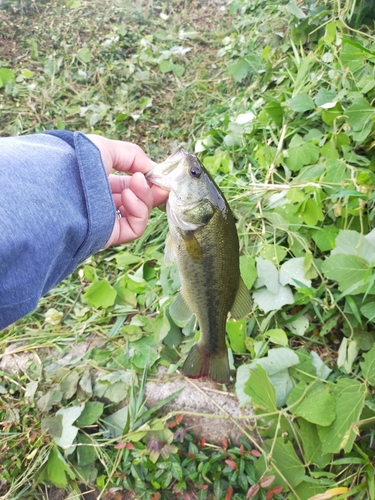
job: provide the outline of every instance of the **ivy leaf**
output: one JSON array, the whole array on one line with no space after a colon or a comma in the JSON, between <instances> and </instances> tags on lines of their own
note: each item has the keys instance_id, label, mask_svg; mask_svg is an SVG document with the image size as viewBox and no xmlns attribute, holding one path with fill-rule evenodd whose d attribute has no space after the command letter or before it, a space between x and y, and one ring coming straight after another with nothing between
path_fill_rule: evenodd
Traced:
<instances>
[{"instance_id":1,"label":"ivy leaf","mask_svg":"<svg viewBox=\"0 0 375 500\"><path fill-rule=\"evenodd\" d=\"M272 293L276 294L279 290L280 285L279 280L279 276L278 271L275 265L269 260L261 258L256 258L257 268L257 272L258 278L255 284L256 288L264 286Z\"/></svg>"},{"instance_id":2,"label":"ivy leaf","mask_svg":"<svg viewBox=\"0 0 375 500\"><path fill-rule=\"evenodd\" d=\"M148 335L149 336L145 336L137 341L131 343L131 348L134 349L134 353L131 359L134 365L138 368L142 369L148 366L152 366L155 362L160 357L159 352L159 345L157 344L152 336Z\"/></svg>"},{"instance_id":3,"label":"ivy leaf","mask_svg":"<svg viewBox=\"0 0 375 500\"><path fill-rule=\"evenodd\" d=\"M162 60L159 64L159 68L161 72L161 73L165 73L173 71L173 64L171 61L167 60Z\"/></svg>"},{"instance_id":4,"label":"ivy leaf","mask_svg":"<svg viewBox=\"0 0 375 500\"><path fill-rule=\"evenodd\" d=\"M335 91L328 90L322 87L323 88L320 88L315 98L315 105L319 107L322 107L328 104L332 104L334 105L328 107L333 107L335 104L335 100L337 99L337 95Z\"/></svg>"},{"instance_id":5,"label":"ivy leaf","mask_svg":"<svg viewBox=\"0 0 375 500\"><path fill-rule=\"evenodd\" d=\"M345 112L348 118L347 119L349 126L355 131L361 131L365 126L370 119L374 116L375 110L364 97L359 97L354 99L352 104Z\"/></svg>"},{"instance_id":6,"label":"ivy leaf","mask_svg":"<svg viewBox=\"0 0 375 500\"><path fill-rule=\"evenodd\" d=\"M97 309L101 308L106 308L112 306L114 303L117 295L117 291L105 280L101 280L96 282L95 282L88 287L82 297L85 302Z\"/></svg>"},{"instance_id":7,"label":"ivy leaf","mask_svg":"<svg viewBox=\"0 0 375 500\"><path fill-rule=\"evenodd\" d=\"M284 161L287 166L291 171L295 172L300 170L303 166L315 164L319 160L320 151L319 147L310 142L307 142L296 146L291 147L287 150L288 156Z\"/></svg>"},{"instance_id":8,"label":"ivy leaf","mask_svg":"<svg viewBox=\"0 0 375 500\"><path fill-rule=\"evenodd\" d=\"M356 231L350 230L340 230L335 242L335 247L331 254L332 255L338 254L355 255L365 260L372 266L375 262L375 248L372 243L372 237L368 235L364 236Z\"/></svg>"},{"instance_id":9,"label":"ivy leaf","mask_svg":"<svg viewBox=\"0 0 375 500\"><path fill-rule=\"evenodd\" d=\"M304 93L297 95L289 100L289 105L292 110L296 112L303 112L314 109L315 107L314 102L310 96L306 93Z\"/></svg>"},{"instance_id":10,"label":"ivy leaf","mask_svg":"<svg viewBox=\"0 0 375 500\"><path fill-rule=\"evenodd\" d=\"M280 285L275 293L270 292L267 288L263 287L253 292L254 301L264 312L268 312L273 310L277 310L281 309L285 304L294 304L294 297L292 292L289 286L282 286Z\"/></svg>"},{"instance_id":11,"label":"ivy leaf","mask_svg":"<svg viewBox=\"0 0 375 500\"><path fill-rule=\"evenodd\" d=\"M289 368L299 364L300 360L296 353L292 349L280 347L270 350L267 357L256 359L250 364L242 365L237 369L236 389L236 393L242 406L251 402L249 395L245 390L245 385L250 376L250 371L260 366L265 370L276 392L276 402L277 406L282 406L285 404L287 397L294 385L288 370Z\"/></svg>"},{"instance_id":12,"label":"ivy leaf","mask_svg":"<svg viewBox=\"0 0 375 500\"><path fill-rule=\"evenodd\" d=\"M304 257L298 258L293 258L285 262L281 265L279 275L279 279L280 283L284 286L288 284L298 288L298 285L295 280L299 281L308 287L311 287L311 280L305 278L305 271L303 266L304 262Z\"/></svg>"},{"instance_id":13,"label":"ivy leaf","mask_svg":"<svg viewBox=\"0 0 375 500\"><path fill-rule=\"evenodd\" d=\"M268 338L271 343L278 345L282 345L280 346L286 347L288 344L288 338L284 330L280 329L270 329L264 334L266 338Z\"/></svg>"},{"instance_id":14,"label":"ivy leaf","mask_svg":"<svg viewBox=\"0 0 375 500\"><path fill-rule=\"evenodd\" d=\"M242 278L247 288L251 289L257 277L255 261L254 257L246 255L241 255L240 258L240 269Z\"/></svg>"},{"instance_id":15,"label":"ivy leaf","mask_svg":"<svg viewBox=\"0 0 375 500\"><path fill-rule=\"evenodd\" d=\"M5 68L0 68L0 88L5 87L6 85L9 81L13 81L15 80L15 76L12 70Z\"/></svg>"},{"instance_id":16,"label":"ivy leaf","mask_svg":"<svg viewBox=\"0 0 375 500\"><path fill-rule=\"evenodd\" d=\"M323 228L319 228L315 231L312 232L312 237L315 243L321 252L325 252L329 251L333 249L335 245L335 240L338 234L339 230L334 226L324 226Z\"/></svg>"},{"instance_id":17,"label":"ivy leaf","mask_svg":"<svg viewBox=\"0 0 375 500\"><path fill-rule=\"evenodd\" d=\"M56 416L62 415L62 432L60 437L55 437L54 439L57 445L65 449L66 456L73 452L75 447L72 446L78 432L78 428L72 425L78 418L82 412L84 408L84 403L79 406L75 406L58 410Z\"/></svg>"},{"instance_id":18,"label":"ivy leaf","mask_svg":"<svg viewBox=\"0 0 375 500\"><path fill-rule=\"evenodd\" d=\"M94 395L98 397L104 397L115 403L119 403L120 401L124 400L128 393L128 391L133 382L133 372L130 370L117 370L117 371L104 375L96 379L94 387Z\"/></svg>"},{"instance_id":19,"label":"ivy leaf","mask_svg":"<svg viewBox=\"0 0 375 500\"><path fill-rule=\"evenodd\" d=\"M338 254L329 256L322 264L322 271L327 278L339 282L339 291L344 291L353 295L366 292L368 287L365 283L365 280L368 275L370 268L369 264L365 261L357 256L351 255Z\"/></svg>"},{"instance_id":20,"label":"ivy leaf","mask_svg":"<svg viewBox=\"0 0 375 500\"><path fill-rule=\"evenodd\" d=\"M308 386L305 382L299 382L293 389L289 395L287 401L288 406L295 405L289 410L294 414L303 418L309 422L323 426L330 426L336 417L335 408L335 399L323 383L318 383L312 386ZM301 402L296 405L294 404L303 397Z\"/></svg>"},{"instance_id":21,"label":"ivy leaf","mask_svg":"<svg viewBox=\"0 0 375 500\"><path fill-rule=\"evenodd\" d=\"M236 62L229 65L228 68L228 73L233 77L234 81L239 82L246 78L247 76L251 74L251 68L248 62L244 59L240 58Z\"/></svg>"},{"instance_id":22,"label":"ivy leaf","mask_svg":"<svg viewBox=\"0 0 375 500\"><path fill-rule=\"evenodd\" d=\"M67 476L71 479L75 479L75 474L68 465L65 460L61 453L54 447L53 447L50 452L47 463L47 478L58 488L64 488L68 485L68 481Z\"/></svg>"},{"instance_id":23,"label":"ivy leaf","mask_svg":"<svg viewBox=\"0 0 375 500\"><path fill-rule=\"evenodd\" d=\"M96 460L98 455L97 454L94 440L88 436L82 433L80 433L77 440L79 446L77 446L77 461L79 466L85 466L93 464Z\"/></svg>"},{"instance_id":24,"label":"ivy leaf","mask_svg":"<svg viewBox=\"0 0 375 500\"><path fill-rule=\"evenodd\" d=\"M244 387L244 392L250 396L252 403L263 408L268 412L276 411L276 393L274 388L268 377L266 372L260 365L258 365L250 370L250 376Z\"/></svg>"},{"instance_id":25,"label":"ivy leaf","mask_svg":"<svg viewBox=\"0 0 375 500\"><path fill-rule=\"evenodd\" d=\"M281 486L285 487L285 481L294 488L303 481L305 470L303 465L297 456L291 442L284 442L284 438L268 439L263 442L263 448L267 456L272 451L271 462L269 465L267 458L263 454L255 463L255 468L259 479L267 470L267 475L275 475L275 481L271 484L274 486Z\"/></svg>"},{"instance_id":26,"label":"ivy leaf","mask_svg":"<svg viewBox=\"0 0 375 500\"><path fill-rule=\"evenodd\" d=\"M90 51L87 47L82 47L77 53L77 57L79 60L81 62L86 64L87 63L91 61L92 55Z\"/></svg>"},{"instance_id":27,"label":"ivy leaf","mask_svg":"<svg viewBox=\"0 0 375 500\"><path fill-rule=\"evenodd\" d=\"M231 348L234 353L245 353L246 351L245 341L246 335L246 319L244 318L240 320L229 319L226 324L226 331L228 334L230 341Z\"/></svg>"},{"instance_id":28,"label":"ivy leaf","mask_svg":"<svg viewBox=\"0 0 375 500\"><path fill-rule=\"evenodd\" d=\"M78 427L83 427L87 426L92 425L97 422L97 421L102 414L104 407L104 403L96 401L87 401L83 410L76 423Z\"/></svg>"},{"instance_id":29,"label":"ivy leaf","mask_svg":"<svg viewBox=\"0 0 375 500\"><path fill-rule=\"evenodd\" d=\"M375 386L375 345L374 345L371 350L367 353L363 355L363 359L365 360L360 363L360 366L362 370L362 375L369 385L374 386Z\"/></svg>"},{"instance_id":30,"label":"ivy leaf","mask_svg":"<svg viewBox=\"0 0 375 500\"><path fill-rule=\"evenodd\" d=\"M336 419L331 426L325 427L318 426L318 431L322 444L322 449L324 453L337 453L342 449L347 453L351 451L353 444L358 432L356 428L355 424L359 419L364 406L365 398L367 393L365 384L360 383L356 380L347 378L343 378L338 380L332 390L333 395L336 397Z\"/></svg>"},{"instance_id":31,"label":"ivy leaf","mask_svg":"<svg viewBox=\"0 0 375 500\"><path fill-rule=\"evenodd\" d=\"M321 443L319 438L317 426L313 424L302 418L297 418L298 427L298 431L300 436L302 440L302 444L304 453L304 459L307 464L314 464L323 469L326 467L331 460L332 456L330 453L323 453Z\"/></svg>"}]
</instances>

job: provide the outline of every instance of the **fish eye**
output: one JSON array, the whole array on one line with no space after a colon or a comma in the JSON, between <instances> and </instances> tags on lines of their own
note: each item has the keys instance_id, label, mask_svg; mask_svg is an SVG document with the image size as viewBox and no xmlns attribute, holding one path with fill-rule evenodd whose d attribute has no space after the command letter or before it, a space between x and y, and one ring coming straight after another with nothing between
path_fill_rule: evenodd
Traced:
<instances>
[{"instance_id":1,"label":"fish eye","mask_svg":"<svg viewBox=\"0 0 375 500\"><path fill-rule=\"evenodd\" d=\"M191 176L195 178L199 178L201 176L202 170L199 165L194 165L196 166L191 167L190 172Z\"/></svg>"}]
</instances>

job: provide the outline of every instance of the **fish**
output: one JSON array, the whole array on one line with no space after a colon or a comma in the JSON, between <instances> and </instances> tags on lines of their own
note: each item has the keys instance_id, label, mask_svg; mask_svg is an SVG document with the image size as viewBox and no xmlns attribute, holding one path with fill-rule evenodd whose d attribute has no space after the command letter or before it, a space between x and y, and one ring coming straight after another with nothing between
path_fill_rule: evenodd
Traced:
<instances>
[{"instance_id":1,"label":"fish","mask_svg":"<svg viewBox=\"0 0 375 500\"><path fill-rule=\"evenodd\" d=\"M240 274L239 259L239 242L234 217L226 199L208 171L204 167L196 156L179 147L173 154L146 174L146 178L152 183L169 191L166 208L169 231L165 246L165 259L167 263L176 261L181 284L181 288L170 308L171 319L187 321L195 314L200 330L199 340L191 349L182 367L182 373L189 378L208 377L220 383L227 383L230 379L230 369L226 339L226 323L229 311L233 318L239 319L247 315L252 309L250 294Z\"/></svg>"}]
</instances>

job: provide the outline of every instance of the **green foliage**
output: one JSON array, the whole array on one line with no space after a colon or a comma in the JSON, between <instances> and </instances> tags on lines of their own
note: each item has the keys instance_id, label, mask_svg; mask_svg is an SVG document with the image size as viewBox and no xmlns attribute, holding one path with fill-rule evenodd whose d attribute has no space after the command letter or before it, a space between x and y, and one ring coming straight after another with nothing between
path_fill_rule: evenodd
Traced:
<instances>
[{"instance_id":1,"label":"green foliage","mask_svg":"<svg viewBox=\"0 0 375 500\"><path fill-rule=\"evenodd\" d=\"M254 303L252 317L227 323L228 342L237 368L235 389L241 405L254 407L254 426L263 443L260 449L197 445L175 419L171 421L146 408L143 401L144 381L136 375L161 363L173 374L197 337L195 319L174 323L168 308L181 285L175 265L164 265L165 214L154 212L143 237L128 247L111 249L86 261L77 272L42 299L37 310L0 335L1 348L22 338L31 352L42 346L65 352L90 332L103 341L85 354L58 360L34 358L26 375L0 380L1 418L6 432L1 438L0 485L6 484L9 499L46 483L78 493L78 484L87 483L105 492L112 488L132 490L137 498L176 498L195 488L198 498L283 498L305 500L323 495L374 499L373 448L375 412L375 345L374 210L375 158L373 150L375 127L375 41L367 27L374 26L371 1L278 3L261 0L231 0L224 18L225 33L215 8L215 29L207 32L206 15L190 17L190 8L199 9L199 1L184 11L155 1L149 11L136 5L78 0L54 3L9 1L0 7L4 19L0 71L1 136L54 128L80 130L138 142L157 160L165 158L176 143L185 142L189 150L195 151L223 190L235 214L239 231L241 272Z\"/></svg>"}]
</instances>

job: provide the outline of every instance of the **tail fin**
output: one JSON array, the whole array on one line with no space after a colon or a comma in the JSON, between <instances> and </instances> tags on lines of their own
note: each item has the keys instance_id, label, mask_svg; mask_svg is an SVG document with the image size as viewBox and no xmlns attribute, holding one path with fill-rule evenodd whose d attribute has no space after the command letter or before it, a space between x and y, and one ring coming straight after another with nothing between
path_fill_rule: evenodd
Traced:
<instances>
[{"instance_id":1,"label":"tail fin","mask_svg":"<svg viewBox=\"0 0 375 500\"><path fill-rule=\"evenodd\" d=\"M207 353L196 343L192 348L187 357L182 368L182 371L184 375L190 378L199 378L207 376L216 381L221 383L225 383L229 382L230 374L228 355L227 350L217 355L212 356Z\"/></svg>"}]
</instances>

